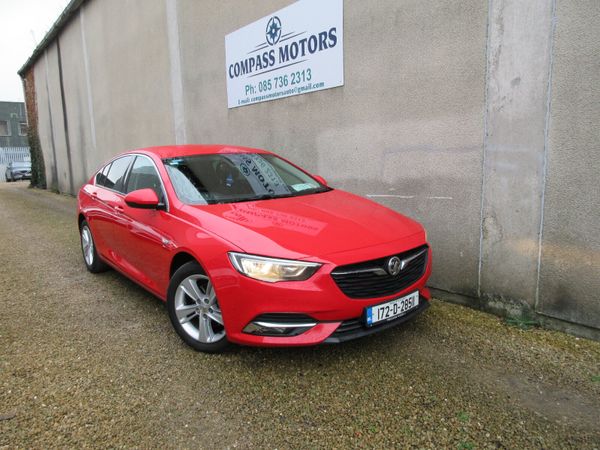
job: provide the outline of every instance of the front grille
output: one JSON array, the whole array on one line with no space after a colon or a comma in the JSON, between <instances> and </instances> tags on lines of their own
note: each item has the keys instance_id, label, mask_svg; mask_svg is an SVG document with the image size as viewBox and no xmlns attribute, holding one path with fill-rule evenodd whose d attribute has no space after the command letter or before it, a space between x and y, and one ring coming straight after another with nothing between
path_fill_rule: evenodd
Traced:
<instances>
[{"instance_id":1,"label":"front grille","mask_svg":"<svg viewBox=\"0 0 600 450\"><path fill-rule=\"evenodd\" d=\"M369 298L380 297L394 294L408 287L419 279L424 274L427 263L428 253L428 246L425 245L403 253L360 263L336 267L330 274L344 294L351 298ZM425 251L407 264L408 265L395 276L390 275L385 268L390 257L397 256L402 260L417 254L425 249Z\"/></svg>"}]
</instances>

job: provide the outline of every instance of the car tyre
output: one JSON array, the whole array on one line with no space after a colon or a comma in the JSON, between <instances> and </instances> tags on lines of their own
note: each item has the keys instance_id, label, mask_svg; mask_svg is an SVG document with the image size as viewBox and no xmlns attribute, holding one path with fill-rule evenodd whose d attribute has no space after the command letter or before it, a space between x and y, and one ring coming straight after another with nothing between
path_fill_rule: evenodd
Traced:
<instances>
[{"instance_id":1,"label":"car tyre","mask_svg":"<svg viewBox=\"0 0 600 450\"><path fill-rule=\"evenodd\" d=\"M84 219L80 226L80 239L84 262L88 271L92 273L99 273L108 270L108 265L101 260L97 252L92 233L88 223Z\"/></svg>"},{"instance_id":2,"label":"car tyre","mask_svg":"<svg viewBox=\"0 0 600 450\"><path fill-rule=\"evenodd\" d=\"M175 330L183 341L197 351L209 353L219 353L224 351L231 345L227 339L223 319L214 288L210 279L197 262L193 261L183 265L173 274L168 288L166 304L170 319Z\"/></svg>"}]
</instances>

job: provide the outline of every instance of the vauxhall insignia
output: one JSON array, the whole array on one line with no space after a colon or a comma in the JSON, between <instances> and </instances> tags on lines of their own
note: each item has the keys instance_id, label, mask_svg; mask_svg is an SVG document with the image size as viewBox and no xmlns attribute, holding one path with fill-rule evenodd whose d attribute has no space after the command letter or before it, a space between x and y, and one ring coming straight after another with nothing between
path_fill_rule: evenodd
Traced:
<instances>
[{"instance_id":1,"label":"vauxhall insignia","mask_svg":"<svg viewBox=\"0 0 600 450\"><path fill-rule=\"evenodd\" d=\"M403 268L403 266L402 262L399 257L393 256L388 260L387 265L387 269L388 273L392 276L394 276L398 275Z\"/></svg>"}]
</instances>

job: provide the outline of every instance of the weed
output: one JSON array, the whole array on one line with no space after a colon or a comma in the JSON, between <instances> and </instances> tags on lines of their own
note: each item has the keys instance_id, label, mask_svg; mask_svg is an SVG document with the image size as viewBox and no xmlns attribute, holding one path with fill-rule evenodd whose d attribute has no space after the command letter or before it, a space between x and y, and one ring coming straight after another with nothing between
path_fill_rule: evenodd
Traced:
<instances>
[{"instance_id":1,"label":"weed","mask_svg":"<svg viewBox=\"0 0 600 450\"><path fill-rule=\"evenodd\" d=\"M462 422L466 422L470 419L470 415L466 412L460 412L458 415L458 420Z\"/></svg>"},{"instance_id":2,"label":"weed","mask_svg":"<svg viewBox=\"0 0 600 450\"><path fill-rule=\"evenodd\" d=\"M506 319L506 322L508 325L516 327L522 330L528 330L534 327L537 327L541 324L536 320L524 317L511 317Z\"/></svg>"}]
</instances>

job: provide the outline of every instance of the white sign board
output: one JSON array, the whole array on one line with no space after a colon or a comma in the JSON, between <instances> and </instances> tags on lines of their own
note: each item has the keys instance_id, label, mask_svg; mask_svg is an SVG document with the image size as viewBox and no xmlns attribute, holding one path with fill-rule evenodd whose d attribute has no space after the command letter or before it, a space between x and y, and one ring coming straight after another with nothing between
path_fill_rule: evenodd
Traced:
<instances>
[{"instance_id":1,"label":"white sign board","mask_svg":"<svg viewBox=\"0 0 600 450\"><path fill-rule=\"evenodd\" d=\"M344 85L343 58L343 0L301 0L289 6L225 36L228 107L232 108L340 86Z\"/></svg>"}]
</instances>

